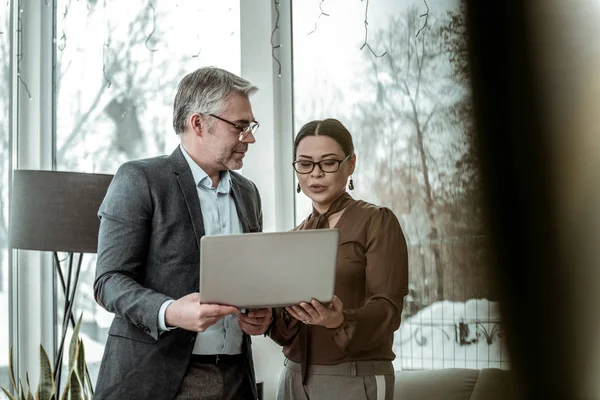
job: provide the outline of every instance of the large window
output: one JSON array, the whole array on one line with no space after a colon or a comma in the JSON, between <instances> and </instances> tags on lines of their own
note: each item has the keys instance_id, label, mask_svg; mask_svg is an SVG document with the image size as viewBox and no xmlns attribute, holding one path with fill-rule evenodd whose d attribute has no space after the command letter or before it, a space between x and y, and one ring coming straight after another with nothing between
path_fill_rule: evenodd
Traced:
<instances>
[{"instance_id":1,"label":"large window","mask_svg":"<svg viewBox=\"0 0 600 400\"><path fill-rule=\"evenodd\" d=\"M0 386L7 387L9 383L8 374L9 332L9 305L8 256L8 203L9 195L8 191L9 163L9 95L9 64L10 60L9 53L10 38L9 31L10 4L0 4L0 94L0 142Z\"/></svg>"},{"instance_id":2,"label":"large window","mask_svg":"<svg viewBox=\"0 0 600 400\"><path fill-rule=\"evenodd\" d=\"M464 15L459 0L349 2L344 0L318 1L293 2L295 132L309 120L331 117L341 120L354 136L357 159L353 197L389 207L399 219L408 241L410 293L406 299L402 325L395 338L396 369L413 369L457 367L509 367L505 347L501 343L498 305L487 286L485 237L481 236L478 176L474 163ZM296 196L296 222L302 221L311 211L311 203L302 193Z\"/></svg>"},{"instance_id":3,"label":"large window","mask_svg":"<svg viewBox=\"0 0 600 400\"><path fill-rule=\"evenodd\" d=\"M56 99L57 103L56 158L58 170L107 173L113 174L124 161L171 153L180 141L172 127L172 103L178 81L187 73L201 66L212 65L240 74L240 17L239 2L234 0L221 1L135 1L75 2L68 0L57 0L57 32ZM113 316L98 306L91 295L95 269L95 255L85 254L75 308L75 314L83 313L82 337L86 347L86 357L92 379L95 383L109 325Z\"/></svg>"},{"instance_id":4,"label":"large window","mask_svg":"<svg viewBox=\"0 0 600 400\"><path fill-rule=\"evenodd\" d=\"M464 27L458 0L382 0L378 1L306 0L293 2L293 43L286 43L289 13L275 13L278 4L288 8L289 1L252 3L235 0L117 0L95 1L52 0L27 3L21 17L32 38L48 37L35 32L52 26L49 9L56 11L56 56L54 60L24 46L16 59L34 71L54 71L54 104L40 104L39 96L29 103L36 105L32 117L52 111L55 123L54 157L56 170L113 173L124 161L170 153L179 142L171 126L172 102L178 80L186 73L200 66L215 65L259 80L263 96L255 105L262 133L253 148L270 168L259 169L247 162L248 176L254 170L264 194L265 214L269 213L269 225L287 228L292 200L280 192L281 182L276 171L290 160L277 158L281 137L278 123L290 114L280 106L287 95L287 54L293 46L295 132L308 120L332 116L341 120L354 135L358 161L353 196L391 208L398 217L409 241L411 294L406 299L402 327L395 336L396 367L406 369L472 366L509 366L499 339L500 326L495 299L484 282L485 238L480 233L477 177L473 162ZM10 98L0 95L0 385L6 386L9 332L7 238ZM89 369L95 382L111 315L99 308L91 297L95 265L95 255L85 254L74 312L85 320L82 331ZM254 342L258 378L265 380L265 394L274 393L282 363L271 356L282 349L259 337ZM9 41L20 42L15 29L8 33L8 11L15 0L0 3L0 93L8 93L9 71ZM296 223L305 218L312 207L303 195L296 195ZM43 143L25 150L25 158L47 157L49 146ZM268 68L277 56L284 67L281 79ZM18 346L37 347L37 341L20 341ZM29 86L44 84L29 78ZM36 304L22 304L24 311ZM30 118L28 109L20 117ZM30 12L38 6L43 12Z\"/></svg>"}]
</instances>

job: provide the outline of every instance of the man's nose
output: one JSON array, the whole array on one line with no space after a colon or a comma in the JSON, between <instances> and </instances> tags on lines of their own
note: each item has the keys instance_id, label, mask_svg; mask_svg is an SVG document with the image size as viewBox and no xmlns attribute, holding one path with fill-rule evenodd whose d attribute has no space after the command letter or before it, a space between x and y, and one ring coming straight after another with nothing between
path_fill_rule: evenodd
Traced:
<instances>
[{"instance_id":1,"label":"man's nose","mask_svg":"<svg viewBox=\"0 0 600 400\"><path fill-rule=\"evenodd\" d=\"M251 132L242 139L243 144L244 143L248 143L250 144L255 142L256 140L256 139L253 133Z\"/></svg>"}]
</instances>

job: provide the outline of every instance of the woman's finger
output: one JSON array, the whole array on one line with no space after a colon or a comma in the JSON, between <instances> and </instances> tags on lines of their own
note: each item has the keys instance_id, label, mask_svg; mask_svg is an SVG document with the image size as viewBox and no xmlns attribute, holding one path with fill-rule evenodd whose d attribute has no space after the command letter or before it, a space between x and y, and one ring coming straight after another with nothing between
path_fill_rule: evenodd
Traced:
<instances>
[{"instance_id":1,"label":"woman's finger","mask_svg":"<svg viewBox=\"0 0 600 400\"><path fill-rule=\"evenodd\" d=\"M332 311L342 311L343 309L343 304L341 300L336 296L334 294L334 296L330 305Z\"/></svg>"},{"instance_id":2,"label":"woman's finger","mask_svg":"<svg viewBox=\"0 0 600 400\"><path fill-rule=\"evenodd\" d=\"M304 319L304 318L300 316L293 306L291 307L286 307L286 311L295 319L299 321L305 320Z\"/></svg>"},{"instance_id":3,"label":"woman's finger","mask_svg":"<svg viewBox=\"0 0 600 400\"><path fill-rule=\"evenodd\" d=\"M311 303L312 305L319 315L324 317L329 311L328 311L326 307L325 307L317 300L312 300Z\"/></svg>"},{"instance_id":4,"label":"woman's finger","mask_svg":"<svg viewBox=\"0 0 600 400\"><path fill-rule=\"evenodd\" d=\"M319 319L320 315L317 311L311 304L302 302L300 305L303 309L305 313L306 313L309 320L314 320Z\"/></svg>"}]
</instances>

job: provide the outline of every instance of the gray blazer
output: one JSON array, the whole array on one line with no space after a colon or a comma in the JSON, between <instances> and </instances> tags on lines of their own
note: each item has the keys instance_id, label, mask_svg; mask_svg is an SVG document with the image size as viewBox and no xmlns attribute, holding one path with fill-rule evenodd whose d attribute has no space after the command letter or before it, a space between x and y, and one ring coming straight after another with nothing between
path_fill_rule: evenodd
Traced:
<instances>
[{"instance_id":1,"label":"gray blazer","mask_svg":"<svg viewBox=\"0 0 600 400\"><path fill-rule=\"evenodd\" d=\"M125 163L119 169L113 179L98 213L100 220L97 266L94 287L95 298L105 309L115 314L104 352L95 391L94 399L174 399L187 368L197 333L179 329L158 334L158 308L169 298L176 299L199 290L199 242L204 233L201 210L192 173L179 147L170 155ZM233 197L244 232L258 232L262 230L261 200L256 186L238 173L231 172ZM246 368L256 397L256 389L250 337L244 334L243 347Z\"/></svg>"}]
</instances>

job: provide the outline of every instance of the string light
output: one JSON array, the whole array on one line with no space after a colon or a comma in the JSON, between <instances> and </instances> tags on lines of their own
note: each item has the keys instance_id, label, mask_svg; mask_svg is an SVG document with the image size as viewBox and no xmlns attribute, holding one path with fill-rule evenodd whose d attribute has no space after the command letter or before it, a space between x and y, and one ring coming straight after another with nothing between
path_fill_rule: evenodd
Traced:
<instances>
[{"instance_id":1,"label":"string light","mask_svg":"<svg viewBox=\"0 0 600 400\"><path fill-rule=\"evenodd\" d=\"M63 28L61 28L62 34L60 39L58 39L62 42L58 45L58 49L61 51L63 51L66 47L66 34ZM65 5L65 9L63 13L63 21L65 20L68 13L68 7L69 6Z\"/></svg>"},{"instance_id":2,"label":"string light","mask_svg":"<svg viewBox=\"0 0 600 400\"><path fill-rule=\"evenodd\" d=\"M199 58L199 56L201 52L201 46L200 46L197 53L193 55L192 54L192 58ZM201 36L197 35L198 40L200 41L200 37Z\"/></svg>"},{"instance_id":3,"label":"string light","mask_svg":"<svg viewBox=\"0 0 600 400\"><path fill-rule=\"evenodd\" d=\"M313 33L317 30L318 24L319 21L321 16L329 16L329 14L325 13L322 8L322 6L324 2L324 0L321 0L320 5L319 3L320 13L316 20L314 29L310 32L307 34L309 35Z\"/></svg>"},{"instance_id":4,"label":"string light","mask_svg":"<svg viewBox=\"0 0 600 400\"><path fill-rule=\"evenodd\" d=\"M156 11L154 6L150 0L148 3L149 8L152 10L152 29L145 41L145 45L148 50L152 52L154 52L159 51L156 49L151 49L148 44L152 36L155 32L156 28Z\"/></svg>"},{"instance_id":5,"label":"string light","mask_svg":"<svg viewBox=\"0 0 600 400\"><path fill-rule=\"evenodd\" d=\"M280 29L279 24L280 14L279 10L279 6L280 4L278 0L274 0L274 4L276 13L276 17L275 26L272 32L271 37L272 55L273 59L277 62L278 66L278 76L281 77L281 73L282 67L281 63L279 59L275 54L276 49L280 49L282 44L276 45L275 46L273 42L275 33Z\"/></svg>"},{"instance_id":6,"label":"string light","mask_svg":"<svg viewBox=\"0 0 600 400\"><path fill-rule=\"evenodd\" d=\"M19 1L17 5L18 7L18 23L16 32L18 37L19 45L18 44L17 63L17 78L21 84L24 88L28 96L29 100L32 100L32 97L28 87L27 83L23 80L21 72L21 62L23 58L23 22L20 14L24 11L22 7L21 1Z\"/></svg>"},{"instance_id":7,"label":"string light","mask_svg":"<svg viewBox=\"0 0 600 400\"><path fill-rule=\"evenodd\" d=\"M105 29L104 33L105 39L103 45L103 67L102 69L104 78L107 83L107 88L111 88L112 82L106 73L106 59L107 51L110 47L110 32L108 24L108 20L106 16L107 11L106 0L103 0L103 15L104 29Z\"/></svg>"},{"instance_id":8,"label":"string light","mask_svg":"<svg viewBox=\"0 0 600 400\"><path fill-rule=\"evenodd\" d=\"M388 51L386 51L380 55L376 54L368 43L368 14L369 0L366 0L365 15L364 23L365 27L365 37L363 45L360 48L361 50L366 46L375 57L382 57L386 55ZM360 0L363 1L365 0Z\"/></svg>"}]
</instances>

